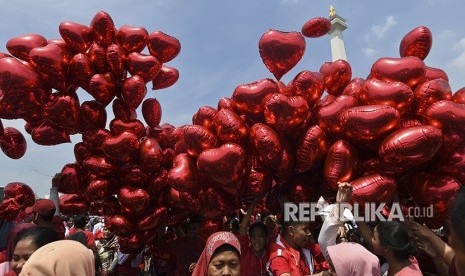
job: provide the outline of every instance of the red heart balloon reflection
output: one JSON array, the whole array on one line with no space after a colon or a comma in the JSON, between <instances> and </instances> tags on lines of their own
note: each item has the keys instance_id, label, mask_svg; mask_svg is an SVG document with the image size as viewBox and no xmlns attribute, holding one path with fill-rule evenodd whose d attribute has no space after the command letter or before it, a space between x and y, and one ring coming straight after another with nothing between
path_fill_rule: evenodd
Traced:
<instances>
[{"instance_id":1,"label":"red heart balloon reflection","mask_svg":"<svg viewBox=\"0 0 465 276\"><path fill-rule=\"evenodd\" d=\"M148 206L150 202L150 197L147 191L143 189L127 186L120 188L118 195L118 200L124 212L131 216L137 217L141 215L145 211Z\"/></svg>"},{"instance_id":2,"label":"red heart balloon reflection","mask_svg":"<svg viewBox=\"0 0 465 276\"><path fill-rule=\"evenodd\" d=\"M400 44L399 52L401 57L411 56L415 56L422 60L426 58L431 48L432 44L432 33L428 28L424 26L420 26L412 30L404 36Z\"/></svg>"},{"instance_id":3,"label":"red heart balloon reflection","mask_svg":"<svg viewBox=\"0 0 465 276\"><path fill-rule=\"evenodd\" d=\"M92 42L92 30L87 26L77 23L66 21L59 24L59 32L61 36L66 43L67 46L73 50L84 54L89 47L91 46Z\"/></svg>"}]
</instances>

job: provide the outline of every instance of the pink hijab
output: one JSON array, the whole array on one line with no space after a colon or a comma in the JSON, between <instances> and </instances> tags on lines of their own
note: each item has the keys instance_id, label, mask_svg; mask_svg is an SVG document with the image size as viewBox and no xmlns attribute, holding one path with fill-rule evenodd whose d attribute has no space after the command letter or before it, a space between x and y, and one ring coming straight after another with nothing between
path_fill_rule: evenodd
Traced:
<instances>
[{"instance_id":1,"label":"pink hijab","mask_svg":"<svg viewBox=\"0 0 465 276\"><path fill-rule=\"evenodd\" d=\"M71 240L62 240L50 243L43 246L33 253L23 267L19 276L91 276L95 275L95 269L94 256L91 250L79 242Z\"/></svg>"},{"instance_id":2,"label":"pink hijab","mask_svg":"<svg viewBox=\"0 0 465 276\"><path fill-rule=\"evenodd\" d=\"M240 248L240 244L237 238L234 234L230 232L226 232L222 231L223 232L217 232L211 235L208 239L205 247L202 253L197 262L194 270L192 276L208 276L208 266L213 255L218 248L223 245L227 244L232 246L239 251L239 255L241 251Z\"/></svg>"},{"instance_id":3,"label":"pink hijab","mask_svg":"<svg viewBox=\"0 0 465 276\"><path fill-rule=\"evenodd\" d=\"M352 276L375 275L380 275L379 260L376 256L358 243L348 242L344 242L339 244L327 247L328 254L335 269L338 276Z\"/></svg>"}]
</instances>

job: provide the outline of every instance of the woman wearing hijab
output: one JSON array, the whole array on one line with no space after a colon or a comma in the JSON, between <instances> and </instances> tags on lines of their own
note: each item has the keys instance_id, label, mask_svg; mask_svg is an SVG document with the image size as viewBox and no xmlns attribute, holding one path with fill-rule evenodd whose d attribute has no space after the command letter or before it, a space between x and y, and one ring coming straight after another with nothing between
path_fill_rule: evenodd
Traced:
<instances>
[{"instance_id":1,"label":"woman wearing hijab","mask_svg":"<svg viewBox=\"0 0 465 276\"><path fill-rule=\"evenodd\" d=\"M360 244L352 242L344 242L331 246L327 247L328 259L332 272L339 276L353 276L376 275L380 275L379 259Z\"/></svg>"},{"instance_id":2,"label":"woman wearing hijab","mask_svg":"<svg viewBox=\"0 0 465 276\"><path fill-rule=\"evenodd\" d=\"M103 229L103 238L96 241L96 250L100 259L102 266L102 275L109 275L115 271L116 264L116 260L118 248L118 244L117 237L105 227Z\"/></svg>"},{"instance_id":3,"label":"woman wearing hijab","mask_svg":"<svg viewBox=\"0 0 465 276\"><path fill-rule=\"evenodd\" d=\"M94 255L91 250L77 241L69 240L62 240L50 243L40 248L32 254L28 261L25 264L19 276L91 276L95 275Z\"/></svg>"},{"instance_id":4,"label":"woman wearing hijab","mask_svg":"<svg viewBox=\"0 0 465 276\"><path fill-rule=\"evenodd\" d=\"M213 233L208 239L205 247L194 269L192 276L219 276L223 275L240 276L240 244L236 236L230 232L222 232Z\"/></svg>"},{"instance_id":5,"label":"woman wearing hijab","mask_svg":"<svg viewBox=\"0 0 465 276\"><path fill-rule=\"evenodd\" d=\"M6 273L10 271L12 271L11 265L11 261L13 256L13 254L15 247L15 241L17 236L23 231L30 228L35 227L35 225L31 223L21 223L16 225L15 225L8 235L8 242L6 254L6 261L2 263L0 263L0 276L2 276Z\"/></svg>"}]
</instances>

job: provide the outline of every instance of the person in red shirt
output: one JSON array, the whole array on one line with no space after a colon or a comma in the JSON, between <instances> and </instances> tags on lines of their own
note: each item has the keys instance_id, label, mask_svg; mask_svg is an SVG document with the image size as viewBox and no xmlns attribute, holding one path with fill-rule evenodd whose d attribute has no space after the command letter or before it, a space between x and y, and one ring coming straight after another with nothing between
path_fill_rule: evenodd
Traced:
<instances>
[{"instance_id":1,"label":"person in red shirt","mask_svg":"<svg viewBox=\"0 0 465 276\"><path fill-rule=\"evenodd\" d=\"M294 276L317 275L330 275L330 272L326 270L320 272L319 269L325 269L329 266L326 264L322 265L323 260L315 260L315 254L316 253L305 247L309 244L311 236L310 227L310 223L301 221L287 220L283 217L282 228L282 233L277 238L275 242L271 243L270 248L270 259L268 267L271 274L277 276ZM319 259L323 255L319 252ZM317 247L313 247L314 251Z\"/></svg>"},{"instance_id":2,"label":"person in red shirt","mask_svg":"<svg viewBox=\"0 0 465 276\"><path fill-rule=\"evenodd\" d=\"M78 232L83 232L86 236L87 242L86 242L88 247L92 249L96 248L95 247L95 240L94 236L92 232L88 230L86 230L86 226L88 221L88 217L84 214L82 214L74 216L73 220L74 222L74 226L69 230L69 234L70 236Z\"/></svg>"},{"instance_id":3,"label":"person in red shirt","mask_svg":"<svg viewBox=\"0 0 465 276\"><path fill-rule=\"evenodd\" d=\"M265 224L261 222L256 222L252 224L248 230L249 237L247 234L247 230L252 213L259 200L257 197L249 206L241 222L239 232L237 236L241 246L241 256L240 260L241 264L241 276L260 276L269 275L266 266L269 259L269 250L267 242L268 230Z\"/></svg>"}]
</instances>

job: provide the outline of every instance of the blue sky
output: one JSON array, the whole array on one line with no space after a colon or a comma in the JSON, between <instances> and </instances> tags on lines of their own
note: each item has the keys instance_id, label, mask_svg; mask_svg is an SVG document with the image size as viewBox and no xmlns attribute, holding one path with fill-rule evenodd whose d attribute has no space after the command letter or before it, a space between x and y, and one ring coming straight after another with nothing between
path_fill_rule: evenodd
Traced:
<instances>
[{"instance_id":1,"label":"blue sky","mask_svg":"<svg viewBox=\"0 0 465 276\"><path fill-rule=\"evenodd\" d=\"M441 68L448 73L453 92L465 86L465 31L463 17L465 2L461 0L358 1L288 0L214 0L192 1L168 0L94 1L87 0L71 1L48 0L35 1L15 0L1 6L0 13L0 51L6 52L6 44L9 39L25 34L37 33L49 38L59 38L58 26L63 20L89 25L94 15L101 10L108 12L112 17L117 29L123 25L145 27L149 33L160 30L179 39L182 46L181 53L167 65L177 68L181 74L178 82L168 89L152 91L149 84L147 97L156 97L161 103L163 110L162 122L168 122L176 126L191 123L192 116L201 106L208 105L215 107L221 97L230 97L236 86L272 76L263 64L258 51L258 43L261 35L269 29L285 31L300 31L304 23L313 17L328 16L330 3L334 5L337 13L346 18L349 28L343 32L348 60L351 65L354 77L367 77L373 62L382 57L399 57L399 44L404 35L414 28L423 25L429 27L433 34L433 47L425 62L428 66ZM72 143L49 147L36 145L24 130L24 122L20 120L2 120L3 125L16 127L25 134L29 146L24 157L18 160L13 160L0 153L0 186L15 181L28 183L40 197L48 193L52 176L66 164L74 161L73 150L74 143L81 141L81 135L72 136ZM305 55L296 67L281 79L287 84L301 70L317 71L324 62L332 60L328 35L317 39L307 39ZM82 102L91 98L81 89L78 94Z\"/></svg>"}]
</instances>

